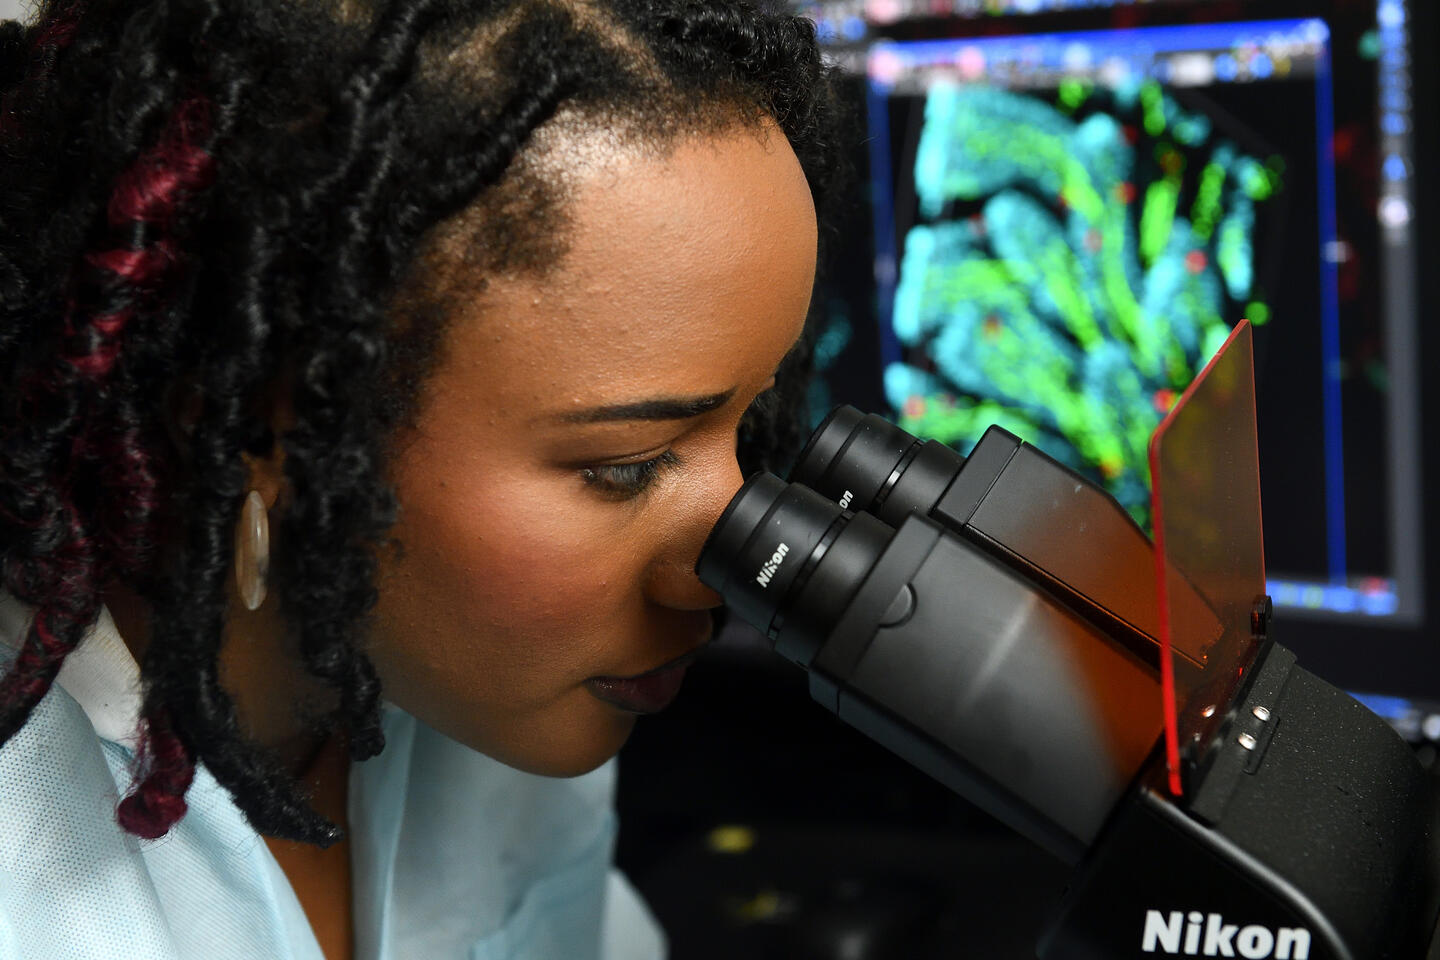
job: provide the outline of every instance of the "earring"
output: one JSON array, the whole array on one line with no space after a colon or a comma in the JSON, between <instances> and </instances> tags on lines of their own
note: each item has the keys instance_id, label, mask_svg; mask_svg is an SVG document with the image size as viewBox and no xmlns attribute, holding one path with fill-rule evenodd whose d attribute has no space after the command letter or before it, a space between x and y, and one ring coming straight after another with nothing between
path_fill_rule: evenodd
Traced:
<instances>
[{"instance_id":1,"label":"earring","mask_svg":"<svg viewBox=\"0 0 1440 960\"><path fill-rule=\"evenodd\" d=\"M266 596L269 559L269 542L268 513L258 492L251 490L242 508L235 546L235 568L237 585L240 598L247 610L254 611L260 607Z\"/></svg>"}]
</instances>

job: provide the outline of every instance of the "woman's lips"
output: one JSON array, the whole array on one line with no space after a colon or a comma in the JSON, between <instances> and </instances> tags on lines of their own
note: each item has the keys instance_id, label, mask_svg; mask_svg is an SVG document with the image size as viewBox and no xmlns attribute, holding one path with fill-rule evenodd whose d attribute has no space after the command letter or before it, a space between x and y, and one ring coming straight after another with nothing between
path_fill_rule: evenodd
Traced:
<instances>
[{"instance_id":1,"label":"woman's lips","mask_svg":"<svg viewBox=\"0 0 1440 960\"><path fill-rule=\"evenodd\" d=\"M631 677L594 677L585 681L586 688L599 699L627 711L642 714L658 712L671 703L680 689L686 669L699 653L696 649L651 671Z\"/></svg>"}]
</instances>

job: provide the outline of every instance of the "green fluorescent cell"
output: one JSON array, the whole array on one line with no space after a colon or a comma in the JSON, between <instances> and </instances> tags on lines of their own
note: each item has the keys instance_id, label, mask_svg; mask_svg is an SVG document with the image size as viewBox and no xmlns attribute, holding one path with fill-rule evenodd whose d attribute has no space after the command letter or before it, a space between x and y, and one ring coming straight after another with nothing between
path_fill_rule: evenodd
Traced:
<instances>
[{"instance_id":1,"label":"green fluorescent cell","mask_svg":"<svg viewBox=\"0 0 1440 960\"><path fill-rule=\"evenodd\" d=\"M1220 163L1211 161L1204 167L1191 211L1192 226L1197 239L1204 241L1209 239L1223 212L1221 204L1222 191L1226 176L1225 169Z\"/></svg>"},{"instance_id":2,"label":"green fluorescent cell","mask_svg":"<svg viewBox=\"0 0 1440 960\"><path fill-rule=\"evenodd\" d=\"M1239 181L1242 188L1251 199L1258 202L1266 200L1271 196L1278 185L1278 172L1268 169L1252 158L1243 158L1237 165Z\"/></svg>"},{"instance_id":3,"label":"green fluorescent cell","mask_svg":"<svg viewBox=\"0 0 1440 960\"><path fill-rule=\"evenodd\" d=\"M1252 301L1245 306L1244 317L1249 320L1253 326L1264 326L1270 319L1270 310L1267 304L1261 301Z\"/></svg>"},{"instance_id":4,"label":"green fluorescent cell","mask_svg":"<svg viewBox=\"0 0 1440 960\"><path fill-rule=\"evenodd\" d=\"M1058 92L1058 99L1063 108L1071 112L1079 108L1089 96L1093 88L1093 84L1077 79L1067 79L1061 82Z\"/></svg>"},{"instance_id":5,"label":"green fluorescent cell","mask_svg":"<svg viewBox=\"0 0 1440 960\"><path fill-rule=\"evenodd\" d=\"M1242 300L1250 296L1254 279L1254 250L1253 239L1254 217L1253 208L1247 203L1237 203L1220 223L1215 244L1215 259L1230 295L1234 300Z\"/></svg>"},{"instance_id":6,"label":"green fluorescent cell","mask_svg":"<svg viewBox=\"0 0 1440 960\"><path fill-rule=\"evenodd\" d=\"M1179 178L1166 178L1154 182L1147 188L1141 217L1140 232L1140 253L1142 262L1152 263L1168 245L1171 229L1174 219L1180 191Z\"/></svg>"},{"instance_id":7,"label":"green fluorescent cell","mask_svg":"<svg viewBox=\"0 0 1440 960\"><path fill-rule=\"evenodd\" d=\"M1269 191L1267 197L1281 189L1286 164L1283 157L1276 155L1269 158L1265 164L1265 168Z\"/></svg>"},{"instance_id":8,"label":"green fluorescent cell","mask_svg":"<svg viewBox=\"0 0 1440 960\"><path fill-rule=\"evenodd\" d=\"M1146 133L1153 137L1159 136L1166 128L1165 99L1158 83L1150 81L1141 85L1140 98L1143 110L1143 125Z\"/></svg>"},{"instance_id":9,"label":"green fluorescent cell","mask_svg":"<svg viewBox=\"0 0 1440 960\"><path fill-rule=\"evenodd\" d=\"M1357 53L1362 59L1373 61L1378 59L1381 49L1381 43L1378 29L1373 28L1364 32L1359 39L1357 45Z\"/></svg>"}]
</instances>

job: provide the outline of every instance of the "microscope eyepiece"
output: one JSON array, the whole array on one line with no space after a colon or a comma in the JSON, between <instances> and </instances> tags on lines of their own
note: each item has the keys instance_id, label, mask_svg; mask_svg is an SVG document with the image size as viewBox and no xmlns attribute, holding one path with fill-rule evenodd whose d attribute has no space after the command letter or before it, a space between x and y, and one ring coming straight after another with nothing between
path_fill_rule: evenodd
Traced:
<instances>
[{"instance_id":1,"label":"microscope eyepiece","mask_svg":"<svg viewBox=\"0 0 1440 960\"><path fill-rule=\"evenodd\" d=\"M853 433L866 417L862 412L850 405L841 405L833 409L812 432L796 460L789 477L792 482L802 482L815 488L812 481L824 475L846 447Z\"/></svg>"},{"instance_id":2,"label":"microscope eyepiece","mask_svg":"<svg viewBox=\"0 0 1440 960\"><path fill-rule=\"evenodd\" d=\"M893 536L893 530L871 516L850 513L801 484L789 484L772 474L759 474L746 481L716 525L699 556L696 568L700 581L720 593L729 609L776 642L777 651L795 661L807 664Z\"/></svg>"},{"instance_id":3,"label":"microscope eyepiece","mask_svg":"<svg viewBox=\"0 0 1440 960\"><path fill-rule=\"evenodd\" d=\"M965 463L965 458L942 444L920 440L877 415L865 415L851 406L836 407L815 431L790 472L791 481L809 486L845 509L873 514L891 526L897 526L912 512L928 513Z\"/></svg>"}]
</instances>

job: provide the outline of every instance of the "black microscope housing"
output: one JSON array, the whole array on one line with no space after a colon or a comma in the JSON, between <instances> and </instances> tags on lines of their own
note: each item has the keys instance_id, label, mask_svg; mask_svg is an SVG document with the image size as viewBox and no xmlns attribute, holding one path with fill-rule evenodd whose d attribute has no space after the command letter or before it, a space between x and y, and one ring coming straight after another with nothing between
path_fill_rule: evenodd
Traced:
<instances>
[{"instance_id":1,"label":"black microscope housing","mask_svg":"<svg viewBox=\"0 0 1440 960\"><path fill-rule=\"evenodd\" d=\"M1249 617L1250 653L1222 701L1205 705L1206 724L1186 746L1177 797L1164 749L1154 545L1107 492L1001 428L992 427L966 458L935 442L923 443L884 420L841 407L817 429L787 481L764 473L749 479L715 527L696 569L733 612L771 638L777 652L805 669L816 702L1076 868L1067 895L1037 947L1042 958L1198 956L1353 959L1440 957L1435 935L1440 906L1440 808L1432 778L1396 732L1351 697L1308 672L1273 638L1268 600L1257 596ZM1196 622L1216 619L1220 608L1197 589L1171 599L1171 613ZM1202 669L1177 657L1177 670Z\"/></svg>"}]
</instances>

